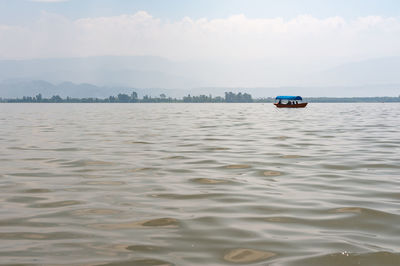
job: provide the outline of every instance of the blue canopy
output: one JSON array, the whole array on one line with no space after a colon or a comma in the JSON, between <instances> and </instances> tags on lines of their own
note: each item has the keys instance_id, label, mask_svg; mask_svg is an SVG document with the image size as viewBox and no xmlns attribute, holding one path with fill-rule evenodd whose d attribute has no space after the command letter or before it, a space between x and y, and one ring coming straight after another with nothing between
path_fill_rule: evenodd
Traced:
<instances>
[{"instance_id":1,"label":"blue canopy","mask_svg":"<svg viewBox=\"0 0 400 266\"><path fill-rule=\"evenodd\" d=\"M277 95L276 100L302 100L302 97L300 96L278 96Z\"/></svg>"}]
</instances>

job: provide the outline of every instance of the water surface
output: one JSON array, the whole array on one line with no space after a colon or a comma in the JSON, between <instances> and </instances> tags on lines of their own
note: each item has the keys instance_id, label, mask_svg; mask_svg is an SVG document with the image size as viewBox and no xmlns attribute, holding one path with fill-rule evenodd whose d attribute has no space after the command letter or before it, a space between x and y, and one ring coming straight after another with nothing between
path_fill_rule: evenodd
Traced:
<instances>
[{"instance_id":1,"label":"water surface","mask_svg":"<svg viewBox=\"0 0 400 266\"><path fill-rule=\"evenodd\" d=\"M307 108L295 110L276 109L270 104L0 104L0 263L5 265L20 264L45 265L334 265L400 265L400 104L310 104Z\"/></svg>"}]
</instances>

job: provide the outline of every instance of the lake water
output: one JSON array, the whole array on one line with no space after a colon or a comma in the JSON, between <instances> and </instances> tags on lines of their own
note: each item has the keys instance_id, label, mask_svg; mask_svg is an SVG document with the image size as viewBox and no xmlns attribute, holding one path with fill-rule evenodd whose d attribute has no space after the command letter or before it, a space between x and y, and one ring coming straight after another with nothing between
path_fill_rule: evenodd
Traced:
<instances>
[{"instance_id":1,"label":"lake water","mask_svg":"<svg viewBox=\"0 0 400 266\"><path fill-rule=\"evenodd\" d=\"M73 265L352 265L400 265L400 104L387 103L365 104L311 104L305 109L277 109L271 104L0 104L0 264Z\"/></svg>"}]
</instances>

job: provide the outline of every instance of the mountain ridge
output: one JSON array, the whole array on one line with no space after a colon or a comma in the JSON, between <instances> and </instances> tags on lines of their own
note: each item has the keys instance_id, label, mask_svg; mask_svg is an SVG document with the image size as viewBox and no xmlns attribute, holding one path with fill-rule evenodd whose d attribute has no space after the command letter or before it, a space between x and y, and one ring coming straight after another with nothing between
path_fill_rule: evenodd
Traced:
<instances>
[{"instance_id":1,"label":"mountain ridge","mask_svg":"<svg viewBox=\"0 0 400 266\"><path fill-rule=\"evenodd\" d=\"M400 84L394 84L380 85L380 94L367 94L364 92L370 90L369 86L328 86L323 87L319 86L299 87L229 87L211 87L178 89L152 88L139 88L123 86L98 86L86 83L77 84L70 82L64 82L56 84L41 80L7 80L0 83L0 98L21 98L24 96L34 96L40 93L44 97L50 97L56 95L64 98L68 97L77 98L105 98L111 96L115 96L120 93L131 94L134 90L140 98L146 95L153 97L158 97L164 93L167 97L178 98L189 95L195 96L200 95L224 96L224 92L236 92L249 93L256 98L260 98L273 97L277 95L298 95L314 97L321 97L321 91L325 91L326 97L360 97L393 96L397 97L400 93L391 93L394 91L400 92ZM347 94L339 93L347 90Z\"/></svg>"},{"instance_id":2,"label":"mountain ridge","mask_svg":"<svg viewBox=\"0 0 400 266\"><path fill-rule=\"evenodd\" d=\"M265 59L247 62L231 61L222 61L214 63L205 61L199 62L187 62L172 61L165 58L154 56L100 56L98 57L34 59L28 60L0 60L0 81L0 97L21 97L25 94L32 95L40 87L44 95L54 92L58 94L73 97L104 97L121 92L127 92L126 88L135 88L140 93L151 95L169 92L172 97L182 97L184 92L200 94L221 94L223 90L233 90L240 89L253 91L254 96L266 97L277 94L296 94L320 96L379 96L400 95L400 76L397 72L400 67L400 57L378 58L335 65L326 68L318 67L309 68L302 70L300 65L291 66L281 62L277 59L269 61Z\"/></svg>"}]
</instances>

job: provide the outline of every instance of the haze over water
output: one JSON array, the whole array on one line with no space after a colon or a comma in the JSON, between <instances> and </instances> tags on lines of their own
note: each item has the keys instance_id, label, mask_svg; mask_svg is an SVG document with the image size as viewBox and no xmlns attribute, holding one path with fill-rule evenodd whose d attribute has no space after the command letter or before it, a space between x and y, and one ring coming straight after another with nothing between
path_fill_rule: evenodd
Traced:
<instances>
[{"instance_id":1,"label":"haze over water","mask_svg":"<svg viewBox=\"0 0 400 266\"><path fill-rule=\"evenodd\" d=\"M400 104L366 104L310 104L307 108L296 110L275 109L272 104L0 104L0 111L0 263L6 265L18 264L57 265L364 265L400 265L400 174Z\"/></svg>"}]
</instances>

